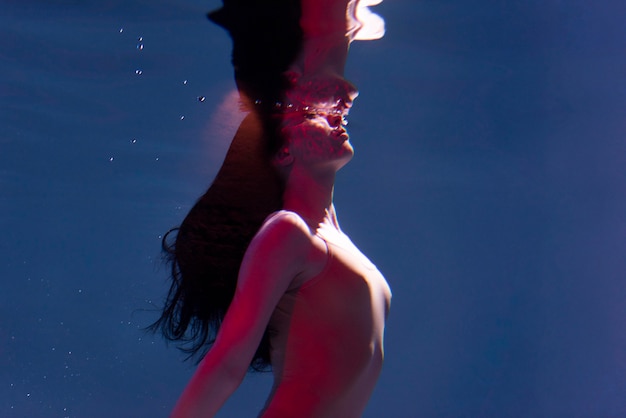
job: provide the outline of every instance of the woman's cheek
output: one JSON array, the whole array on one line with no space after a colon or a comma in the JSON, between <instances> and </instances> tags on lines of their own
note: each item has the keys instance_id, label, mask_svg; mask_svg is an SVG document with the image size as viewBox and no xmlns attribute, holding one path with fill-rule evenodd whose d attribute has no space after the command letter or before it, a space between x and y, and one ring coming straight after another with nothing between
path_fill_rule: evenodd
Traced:
<instances>
[{"instance_id":1,"label":"woman's cheek","mask_svg":"<svg viewBox=\"0 0 626 418\"><path fill-rule=\"evenodd\" d=\"M309 152L309 157L322 156L328 154L329 146L329 139L327 133L323 129L319 128L320 129L311 129L304 137L307 151Z\"/></svg>"},{"instance_id":2,"label":"woman's cheek","mask_svg":"<svg viewBox=\"0 0 626 418\"><path fill-rule=\"evenodd\" d=\"M302 150L303 157L308 158L318 156L324 152L324 145L328 140L323 130L314 126L303 124L293 128L294 129L288 134L292 135L292 140L295 145Z\"/></svg>"}]
</instances>

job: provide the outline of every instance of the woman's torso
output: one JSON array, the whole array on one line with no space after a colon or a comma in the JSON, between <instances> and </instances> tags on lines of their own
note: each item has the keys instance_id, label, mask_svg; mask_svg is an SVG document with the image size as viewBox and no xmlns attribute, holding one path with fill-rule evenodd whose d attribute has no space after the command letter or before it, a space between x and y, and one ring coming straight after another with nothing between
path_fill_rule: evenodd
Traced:
<instances>
[{"instance_id":1,"label":"woman's torso","mask_svg":"<svg viewBox=\"0 0 626 418\"><path fill-rule=\"evenodd\" d=\"M282 417L336 417L347 418L360 416L374 387L383 363L383 339L384 323L389 307L391 292L384 278L376 268L352 243L347 236L331 226L322 223L311 237L326 248L326 263L321 273L285 293L277 305L270 322L270 339L273 371L275 381L270 397L261 416L265 418Z\"/></svg>"}]
</instances>

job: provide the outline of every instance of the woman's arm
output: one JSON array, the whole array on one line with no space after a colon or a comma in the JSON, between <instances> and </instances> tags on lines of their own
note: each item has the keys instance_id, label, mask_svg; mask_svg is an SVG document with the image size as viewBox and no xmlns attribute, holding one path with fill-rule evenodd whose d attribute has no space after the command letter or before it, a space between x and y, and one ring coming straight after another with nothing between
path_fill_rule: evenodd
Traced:
<instances>
[{"instance_id":1,"label":"woman's arm","mask_svg":"<svg viewBox=\"0 0 626 418\"><path fill-rule=\"evenodd\" d=\"M239 274L235 295L225 317L214 344L202 361L179 399L172 413L171 418L213 417L223 404L239 385L243 379L278 301L295 278L304 271L311 246L311 236L307 226L298 215L290 212L280 212L263 226L252 241L243 259Z\"/></svg>"}]
</instances>

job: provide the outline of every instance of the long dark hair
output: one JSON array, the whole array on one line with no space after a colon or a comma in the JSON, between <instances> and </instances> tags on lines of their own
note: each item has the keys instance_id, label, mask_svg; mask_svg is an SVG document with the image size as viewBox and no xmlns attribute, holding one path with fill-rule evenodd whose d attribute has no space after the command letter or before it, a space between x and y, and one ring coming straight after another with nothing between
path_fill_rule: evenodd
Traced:
<instances>
[{"instance_id":1,"label":"long dark hair","mask_svg":"<svg viewBox=\"0 0 626 418\"><path fill-rule=\"evenodd\" d=\"M282 208L283 181L270 160L283 143L278 127L280 120L274 113L273 105L282 98L290 83L285 73L299 51L303 39L299 24L300 0L225 0L222 8L209 14L210 19L227 30L233 40L233 63L237 85L243 101L250 111L240 126L226 155L224 162L211 186L192 208L179 227L169 231L163 238L162 247L171 271L171 285L160 317L150 328L163 334L166 339L181 342L180 348L191 357L202 358L212 345L235 292L239 268L248 245L269 214ZM269 328L267 329L250 365L252 370L265 370L270 364Z\"/></svg>"},{"instance_id":2,"label":"long dark hair","mask_svg":"<svg viewBox=\"0 0 626 418\"><path fill-rule=\"evenodd\" d=\"M233 298L240 265L247 247L267 216L282 207L283 181L274 168L269 157L280 143L280 138L263 126L258 114L252 113L245 118L238 130L228 151L224 162L211 186L192 208L179 227L164 236L162 244L163 250L171 269L171 284L161 316L152 326L152 330L160 330L166 339L181 342L180 348L191 357L198 354L201 359L214 341L224 316ZM253 370L261 370L270 364L268 332L266 331L263 340L254 357L251 366Z\"/></svg>"}]
</instances>

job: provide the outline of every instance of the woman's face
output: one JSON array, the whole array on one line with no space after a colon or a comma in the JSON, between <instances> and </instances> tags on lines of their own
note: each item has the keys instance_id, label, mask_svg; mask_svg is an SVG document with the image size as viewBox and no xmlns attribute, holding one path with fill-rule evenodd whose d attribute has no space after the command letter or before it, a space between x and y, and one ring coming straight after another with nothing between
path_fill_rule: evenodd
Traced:
<instances>
[{"instance_id":1,"label":"woman's face","mask_svg":"<svg viewBox=\"0 0 626 418\"><path fill-rule=\"evenodd\" d=\"M354 152L345 127L347 123L346 118L353 101L358 94L356 88L344 79L339 77L321 77L317 78L302 78L295 80L293 88L288 91L286 95L287 104L282 115L282 133L292 156L303 163L314 164L331 164L338 169L350 160Z\"/></svg>"},{"instance_id":2,"label":"woman's face","mask_svg":"<svg viewBox=\"0 0 626 418\"><path fill-rule=\"evenodd\" d=\"M354 151L349 141L349 136L345 128L345 117L340 113L330 113L319 111L309 111L307 112L293 112L285 115L282 126L282 132L289 152L296 162L307 165L330 165L339 169L352 158Z\"/></svg>"}]
</instances>

